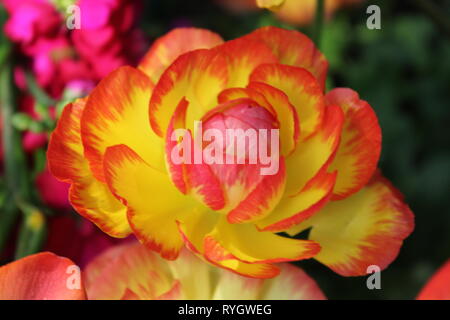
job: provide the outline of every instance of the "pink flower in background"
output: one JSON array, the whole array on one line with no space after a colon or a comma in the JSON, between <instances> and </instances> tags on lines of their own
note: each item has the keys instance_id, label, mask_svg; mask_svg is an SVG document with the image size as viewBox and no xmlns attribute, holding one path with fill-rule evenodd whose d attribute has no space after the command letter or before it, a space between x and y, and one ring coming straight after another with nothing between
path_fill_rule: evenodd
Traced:
<instances>
[{"instance_id":1,"label":"pink flower in background","mask_svg":"<svg viewBox=\"0 0 450 320\"><path fill-rule=\"evenodd\" d=\"M10 15L9 19L5 25L5 34L12 40L24 46L32 45L35 40L44 37L52 36L60 30L62 26L62 17L51 3L45 0L3 0L2 2Z\"/></svg>"},{"instance_id":2,"label":"pink flower in background","mask_svg":"<svg viewBox=\"0 0 450 320\"><path fill-rule=\"evenodd\" d=\"M120 0L79 0L77 4L80 8L81 16L81 29L75 30L67 30L63 9L57 10L56 6L50 0L2 0L9 14L9 18L5 25L5 34L17 45L20 54L25 58L21 63L26 69L31 69L39 84L49 95L59 99L68 81L80 80L97 82L111 71L125 64L135 64L142 56L146 47L146 42L142 32L134 27L142 1ZM16 75L17 85L21 88L25 87L23 78Z\"/></svg>"},{"instance_id":3,"label":"pink flower in background","mask_svg":"<svg viewBox=\"0 0 450 320\"><path fill-rule=\"evenodd\" d=\"M80 0L78 4L81 14L81 29L73 30L71 35L75 47L80 56L91 64L99 78L106 76L111 70L128 63L135 64L142 55L145 48L142 45L143 41L133 41L143 37L140 31L134 28L134 23L137 19L139 10L142 4L138 1L122 0L100 0L96 1L86 0Z\"/></svg>"},{"instance_id":4,"label":"pink flower in background","mask_svg":"<svg viewBox=\"0 0 450 320\"><path fill-rule=\"evenodd\" d=\"M68 200L68 196L69 184L56 180L50 173L47 168L37 176L36 181L36 185L41 198L45 204L53 208L58 209L63 209L68 210L71 208L70 204Z\"/></svg>"},{"instance_id":5,"label":"pink flower in background","mask_svg":"<svg viewBox=\"0 0 450 320\"><path fill-rule=\"evenodd\" d=\"M81 267L85 266L95 257L105 250L118 244L128 242L130 239L119 239L113 238L105 234L93 224L86 219L78 220L73 217L63 216L54 217L50 219L48 234L48 238L44 249L69 258Z\"/></svg>"}]
</instances>

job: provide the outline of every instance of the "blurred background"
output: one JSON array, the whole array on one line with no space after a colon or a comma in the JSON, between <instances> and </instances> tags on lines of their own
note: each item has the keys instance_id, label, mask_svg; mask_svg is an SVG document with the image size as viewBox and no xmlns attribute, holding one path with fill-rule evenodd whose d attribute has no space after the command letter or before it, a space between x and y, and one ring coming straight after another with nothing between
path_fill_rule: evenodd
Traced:
<instances>
[{"instance_id":1,"label":"blurred background","mask_svg":"<svg viewBox=\"0 0 450 320\"><path fill-rule=\"evenodd\" d=\"M90 1L54 0L1 0L0 17L1 33L0 44L0 104L2 108L2 135L0 193L0 258L3 263L39 250L49 250L68 257L82 266L95 254L120 240L109 238L72 212L67 200L67 186L53 179L46 169L45 152L49 132L53 130L58 113L67 101L86 94L104 76L119 65L137 63L153 40L175 27L192 26L211 29L228 40L246 34L261 26L272 25L299 30L316 39L330 64L327 87L351 87L376 110L383 133L383 145L380 166L383 172L403 194L416 216L416 228L402 248L399 256L381 276L381 290L367 290L365 277L343 278L313 260L297 263L312 276L330 299L413 299L433 272L450 257L450 21L450 1L426 0L395 1L325 0L325 19L319 40L315 20L316 0L287 0L289 7L276 12L257 8L254 0L172 0L118 1L118 6L106 15L99 9L90 19L87 31L61 29L68 4L77 4L88 7ZM366 12L368 5L378 5L381 10L381 29L368 30L366 23L369 16ZM102 24L102 18L111 20L108 29ZM21 11L20 4L28 5L28 11Z\"/></svg>"}]
</instances>

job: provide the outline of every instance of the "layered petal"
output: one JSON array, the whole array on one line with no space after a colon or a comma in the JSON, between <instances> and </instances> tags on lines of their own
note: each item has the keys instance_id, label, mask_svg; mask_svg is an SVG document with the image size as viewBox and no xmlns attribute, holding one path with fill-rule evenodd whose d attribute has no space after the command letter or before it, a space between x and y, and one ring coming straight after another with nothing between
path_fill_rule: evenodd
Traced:
<instances>
[{"instance_id":1,"label":"layered petal","mask_svg":"<svg viewBox=\"0 0 450 320\"><path fill-rule=\"evenodd\" d=\"M144 161L136 152L124 145L119 145L108 148L105 154L105 174L108 185L113 194L125 204L128 209L127 214L130 225L138 239L150 248L160 253L165 259L176 259L183 243L176 224L177 219L193 210L195 203L191 198L184 195L172 184L168 175L155 169Z\"/></svg>"},{"instance_id":2,"label":"layered petal","mask_svg":"<svg viewBox=\"0 0 450 320\"><path fill-rule=\"evenodd\" d=\"M100 82L98 86L92 91L89 97L81 119L81 133L85 155L89 162L91 170L96 178L100 181L105 182L103 170L103 157L107 147L119 144L125 144L129 146L154 167L164 171L163 141L151 129L148 118L148 105L153 87L150 80L142 71L129 67L121 67L110 74Z\"/></svg>"},{"instance_id":3,"label":"layered petal","mask_svg":"<svg viewBox=\"0 0 450 320\"><path fill-rule=\"evenodd\" d=\"M376 115L373 110L367 102L359 99L359 95L351 89L337 88L329 92L326 96L327 103L340 106L344 112L345 116L345 120L340 143L336 156L330 167L331 170L338 170L338 175L333 197L335 199L342 199L360 190L369 180L376 169L381 150L381 130Z\"/></svg>"},{"instance_id":4,"label":"layered petal","mask_svg":"<svg viewBox=\"0 0 450 320\"><path fill-rule=\"evenodd\" d=\"M257 39L265 42L270 49L274 52L281 64L304 68L312 73L318 81L323 91L324 90L327 71L328 69L328 63L323 54L317 49L312 41L306 36L298 31L281 29L276 27L269 26L258 29L251 33L245 38Z\"/></svg>"},{"instance_id":5,"label":"layered petal","mask_svg":"<svg viewBox=\"0 0 450 320\"><path fill-rule=\"evenodd\" d=\"M228 60L226 56L219 51L213 50L199 49L201 50L192 51L178 57L165 71L156 85L150 100L149 109L151 126L156 133L162 137L165 136L171 118L176 108L184 97L191 107L188 112L186 120L191 129L195 120L199 120L207 111L213 108L217 105L217 96L226 87L228 79Z\"/></svg>"},{"instance_id":6,"label":"layered petal","mask_svg":"<svg viewBox=\"0 0 450 320\"><path fill-rule=\"evenodd\" d=\"M270 232L261 232L256 229L254 225L246 224L230 225L223 218L215 226L211 232L204 237L204 255L206 259L212 263L223 267L236 273L256 278L271 278L278 274L279 269L269 263L307 259L317 254L320 250L320 246L314 241L291 239L276 235Z\"/></svg>"},{"instance_id":7,"label":"layered petal","mask_svg":"<svg viewBox=\"0 0 450 320\"><path fill-rule=\"evenodd\" d=\"M275 174L265 175L263 177L250 193L234 208L227 214L227 219L229 223L246 223L258 220L270 214L279 202L284 193L286 178L286 172L284 158L282 157L275 161L279 161L278 170Z\"/></svg>"},{"instance_id":8,"label":"layered petal","mask_svg":"<svg viewBox=\"0 0 450 320\"><path fill-rule=\"evenodd\" d=\"M326 205L331 198L332 192L336 179L337 172L331 173L326 172L326 170L322 170L313 178L312 178L298 194L284 198L269 216L257 222L258 228L265 231L279 232L288 229L293 226L298 224L312 216Z\"/></svg>"},{"instance_id":9,"label":"layered petal","mask_svg":"<svg viewBox=\"0 0 450 320\"><path fill-rule=\"evenodd\" d=\"M228 56L228 69L229 77L227 87L245 87L248 83L250 74L252 73L255 68L262 64L269 63L277 63L278 61L277 57L273 54L272 50L261 40L253 39L239 38L234 40L228 41L214 49Z\"/></svg>"},{"instance_id":10,"label":"layered petal","mask_svg":"<svg viewBox=\"0 0 450 320\"><path fill-rule=\"evenodd\" d=\"M288 176L287 175L286 196L296 196L306 185L312 179L317 176L319 172L326 172L336 153L340 141L342 129L344 121L344 115L340 107L334 105L326 106L324 119L320 127L315 134L305 141L302 142L296 149L286 160Z\"/></svg>"},{"instance_id":11,"label":"layered petal","mask_svg":"<svg viewBox=\"0 0 450 320\"><path fill-rule=\"evenodd\" d=\"M299 268L289 264L281 264L280 267L281 271L279 276L273 279L267 280L266 289L260 299L267 300L322 300L327 299L315 281Z\"/></svg>"},{"instance_id":12,"label":"layered petal","mask_svg":"<svg viewBox=\"0 0 450 320\"><path fill-rule=\"evenodd\" d=\"M90 300L144 300L167 299L176 299L181 297L179 282L175 280L171 274L167 263L145 247L135 242L120 245L106 251L96 258L88 265L84 271L84 277L87 294Z\"/></svg>"},{"instance_id":13,"label":"layered petal","mask_svg":"<svg viewBox=\"0 0 450 320\"><path fill-rule=\"evenodd\" d=\"M413 215L408 206L403 201L403 197L387 180L377 173L372 179L367 186L357 193L343 200L330 202L325 208L303 223L289 230L289 234L295 234L312 226L309 238L320 243L322 250L315 258L339 274L345 276L361 276L367 274L367 268L371 265L376 265L383 269L387 267L397 256L404 239L411 233L414 227L414 220Z\"/></svg>"},{"instance_id":14,"label":"layered petal","mask_svg":"<svg viewBox=\"0 0 450 320\"><path fill-rule=\"evenodd\" d=\"M253 90L262 95L271 106L280 124L280 131L281 153L282 155L286 156L292 153L296 148L300 135L300 127L298 114L294 106L290 103L287 95L283 92L271 86L264 83L253 82L249 84L248 89Z\"/></svg>"},{"instance_id":15,"label":"layered petal","mask_svg":"<svg viewBox=\"0 0 450 320\"><path fill-rule=\"evenodd\" d=\"M120 237L124 237L131 233L131 231L126 216L126 209L110 192L107 186L93 177L87 161L83 156L83 150L80 132L80 121L85 105L86 99L82 99L70 104L65 107L58 123L57 127L52 134L50 140L47 153L48 164L50 172L58 179L65 182L71 183L69 194L69 200L78 213L90 220L111 236Z\"/></svg>"},{"instance_id":16,"label":"layered petal","mask_svg":"<svg viewBox=\"0 0 450 320\"><path fill-rule=\"evenodd\" d=\"M70 260L66 258L60 257L48 252L36 254L18 260L4 266L0 267L0 300L82 300L86 299L85 291L80 276L78 267ZM78 270L78 274L74 273Z\"/></svg>"},{"instance_id":17,"label":"layered petal","mask_svg":"<svg viewBox=\"0 0 450 320\"><path fill-rule=\"evenodd\" d=\"M153 44L140 63L138 67L140 70L147 74L153 83L157 83L161 75L167 67L181 55L187 52L199 49L208 49L224 43L221 37L217 34L205 29L195 28L178 28L171 31L165 35L157 39Z\"/></svg>"},{"instance_id":18,"label":"layered petal","mask_svg":"<svg viewBox=\"0 0 450 320\"><path fill-rule=\"evenodd\" d=\"M301 139L303 140L312 135L321 124L325 110L325 103L321 88L319 84L312 74L305 69L296 67L278 64L264 64L256 68L250 76L250 82L263 82L282 91L296 109L300 123L301 131Z\"/></svg>"}]
</instances>

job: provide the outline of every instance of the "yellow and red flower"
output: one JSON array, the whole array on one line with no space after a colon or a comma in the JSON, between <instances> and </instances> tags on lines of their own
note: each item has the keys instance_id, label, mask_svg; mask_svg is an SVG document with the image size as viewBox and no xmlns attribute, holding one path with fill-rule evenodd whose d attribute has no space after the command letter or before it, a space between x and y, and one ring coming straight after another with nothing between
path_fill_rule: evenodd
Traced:
<instances>
[{"instance_id":1,"label":"yellow and red flower","mask_svg":"<svg viewBox=\"0 0 450 320\"><path fill-rule=\"evenodd\" d=\"M413 215L399 193L376 169L381 147L381 131L375 114L370 105L350 89L338 88L324 94L328 62L307 36L297 32L267 26L241 38L225 42L217 34L201 29L177 29L156 41L137 68L121 67L104 78L88 97L67 105L51 138L48 152L49 168L58 179L71 183L70 200L76 210L111 236L124 237L132 233L143 243L167 259L176 259L184 246L212 264L250 277L267 278L276 276L281 270L273 263L315 258L343 276L364 275L368 266L376 264L384 268L395 259L404 240L413 230ZM177 129L186 129L189 135L195 138L194 122L200 119L205 127L221 130L228 128L279 128L279 169L275 175L259 175L260 164L178 164L171 160L171 152L185 136L174 142L170 139ZM293 235L310 228L309 240L294 239L277 234L283 232Z\"/></svg>"},{"instance_id":2,"label":"yellow and red flower","mask_svg":"<svg viewBox=\"0 0 450 320\"><path fill-rule=\"evenodd\" d=\"M281 274L275 280L251 279L237 275L225 270L219 270L204 263L187 250L182 250L178 261L167 261L138 243L134 242L113 247L98 256L80 273L71 261L48 252L36 254L19 260L0 268L0 300L41 300L45 299L58 300L81 300L87 298L91 300L168 300L187 299L192 300L205 299L226 300L230 299L267 300L321 300L326 298L312 278L300 269L288 264L280 264Z\"/></svg>"},{"instance_id":3,"label":"yellow and red flower","mask_svg":"<svg viewBox=\"0 0 450 320\"><path fill-rule=\"evenodd\" d=\"M255 10L259 8L264 8L273 11L276 17L280 20L287 23L298 26L310 24L313 20L316 12L317 0L217 0L227 8L233 11L246 11ZM326 0L324 4L324 9L326 18L330 18L337 10L345 6L361 3L364 0Z\"/></svg>"}]
</instances>

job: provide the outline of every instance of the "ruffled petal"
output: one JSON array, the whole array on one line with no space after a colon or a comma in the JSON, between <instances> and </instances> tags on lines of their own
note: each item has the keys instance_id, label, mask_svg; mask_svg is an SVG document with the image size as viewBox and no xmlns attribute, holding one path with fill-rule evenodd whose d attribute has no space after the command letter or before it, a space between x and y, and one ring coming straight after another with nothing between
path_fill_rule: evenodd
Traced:
<instances>
[{"instance_id":1,"label":"ruffled petal","mask_svg":"<svg viewBox=\"0 0 450 320\"><path fill-rule=\"evenodd\" d=\"M367 102L359 99L358 93L350 89L338 88L329 92L326 96L327 103L340 106L344 112L345 116L345 120L341 137L341 141L335 158L330 167L330 170L338 170L338 175L333 197L335 199L342 199L358 191L369 181L376 169L381 150L381 130L376 115L373 110Z\"/></svg>"},{"instance_id":2,"label":"ruffled petal","mask_svg":"<svg viewBox=\"0 0 450 320\"><path fill-rule=\"evenodd\" d=\"M248 83L250 75L257 66L267 63L277 63L278 61L277 57L273 54L271 49L262 41L254 39L239 38L234 40L228 41L214 49L228 56L229 64L228 62L229 77L227 87L245 87Z\"/></svg>"},{"instance_id":3,"label":"ruffled petal","mask_svg":"<svg viewBox=\"0 0 450 320\"><path fill-rule=\"evenodd\" d=\"M267 288L260 299L267 300L326 300L325 296L315 281L299 268L289 264L281 264L280 267L281 271L279 276L273 279L267 280L266 287Z\"/></svg>"},{"instance_id":4,"label":"ruffled petal","mask_svg":"<svg viewBox=\"0 0 450 320\"><path fill-rule=\"evenodd\" d=\"M176 108L184 97L192 107L188 112L186 122L192 128L194 121L199 119L208 111L217 105L217 97L220 92L225 89L228 79L228 60L226 56L219 51L213 50L200 49L195 51L189 52L177 58L165 71L156 85L151 98L149 107L150 121L153 129L160 137L165 137L170 120Z\"/></svg>"},{"instance_id":5,"label":"ruffled petal","mask_svg":"<svg viewBox=\"0 0 450 320\"><path fill-rule=\"evenodd\" d=\"M153 86L149 78L142 72L131 67L121 67L105 77L91 93L84 109L81 121L81 134L85 155L89 162L91 170L96 178L101 181L105 181L103 170L103 157L106 149L110 146L125 144L129 146L154 167L164 171L164 141L153 132L149 124L148 115L148 105Z\"/></svg>"},{"instance_id":6,"label":"ruffled petal","mask_svg":"<svg viewBox=\"0 0 450 320\"><path fill-rule=\"evenodd\" d=\"M138 66L140 70L147 74L150 79L155 83L157 83L161 75L167 67L181 55L190 51L201 49L208 49L224 43L222 39L218 34L205 29L195 28L178 28L169 32L155 41Z\"/></svg>"},{"instance_id":7,"label":"ruffled petal","mask_svg":"<svg viewBox=\"0 0 450 320\"><path fill-rule=\"evenodd\" d=\"M327 71L328 69L328 63L325 57L315 46L311 39L310 39L305 35L297 31L291 30L287 30L280 28L270 26L258 29L244 38L257 39L265 42L269 48L271 48L281 64L304 68L313 74L321 86L322 90L324 90Z\"/></svg>"},{"instance_id":8,"label":"ruffled petal","mask_svg":"<svg viewBox=\"0 0 450 320\"><path fill-rule=\"evenodd\" d=\"M195 204L194 200L182 194L171 182L169 177L149 165L125 144L107 148L105 155L105 174L108 185L113 194L120 199L128 207L128 218L130 225L138 239L150 248L160 253L164 258L172 260L176 258L183 244L176 222L177 218L191 211Z\"/></svg>"},{"instance_id":9,"label":"ruffled petal","mask_svg":"<svg viewBox=\"0 0 450 320\"><path fill-rule=\"evenodd\" d=\"M325 111L325 101L322 90L317 81L312 74L305 69L279 64L264 64L256 68L250 77L250 82L262 82L278 89L284 93L292 104L296 109L300 123L301 133L301 139L304 140L313 134L320 127Z\"/></svg>"},{"instance_id":10,"label":"ruffled petal","mask_svg":"<svg viewBox=\"0 0 450 320\"><path fill-rule=\"evenodd\" d=\"M132 242L119 245L107 250L88 264L84 271L85 284L88 297L91 300L143 300L166 299L175 299L182 298L178 280L177 282L171 274L167 262L145 247L137 242Z\"/></svg>"},{"instance_id":11,"label":"ruffled petal","mask_svg":"<svg viewBox=\"0 0 450 320\"><path fill-rule=\"evenodd\" d=\"M371 265L377 265L382 269L386 268L397 256L404 240L412 231L414 227L414 217L408 206L403 201L403 197L387 180L377 173L372 179L367 186L357 193L343 200L330 202L325 208L303 223L289 230L289 234L294 234L312 226L309 238L320 243L322 250L315 258L339 274L345 276L361 276L367 274L367 268Z\"/></svg>"},{"instance_id":12,"label":"ruffled petal","mask_svg":"<svg viewBox=\"0 0 450 320\"><path fill-rule=\"evenodd\" d=\"M313 178L321 171L327 171L329 166L335 155L339 144L344 120L344 115L339 106L329 105L325 110L325 116L321 126L313 136L299 144L294 153L287 157L286 161L288 176L287 174L286 196L293 196L298 194L306 185Z\"/></svg>"},{"instance_id":13,"label":"ruffled petal","mask_svg":"<svg viewBox=\"0 0 450 320\"><path fill-rule=\"evenodd\" d=\"M90 170L88 162L83 156L83 151L80 133L80 121L85 105L86 99L82 99L70 104L65 107L56 127L51 136L47 153L48 164L50 172L58 179L65 182L71 183L69 194L69 199L72 205L78 213L93 222L106 233L115 237L124 237L130 234L131 232L126 215L126 207L121 204L110 192L107 185L94 178Z\"/></svg>"}]
</instances>

